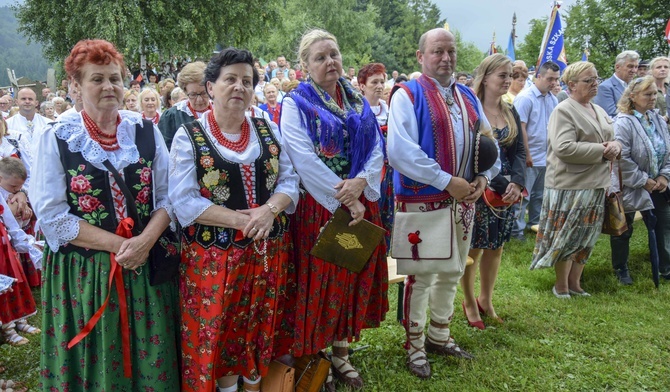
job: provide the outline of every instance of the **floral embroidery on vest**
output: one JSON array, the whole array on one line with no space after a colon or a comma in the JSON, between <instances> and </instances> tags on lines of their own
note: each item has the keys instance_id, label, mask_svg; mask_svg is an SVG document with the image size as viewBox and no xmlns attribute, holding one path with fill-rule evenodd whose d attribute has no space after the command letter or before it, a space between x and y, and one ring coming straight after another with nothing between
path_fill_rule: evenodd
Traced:
<instances>
[{"instance_id":1,"label":"floral embroidery on vest","mask_svg":"<svg viewBox=\"0 0 670 392\"><path fill-rule=\"evenodd\" d=\"M217 205L221 205L233 209L252 207L244 194L244 182L240 164L228 160L217 154L198 122L189 123L186 127L193 146L200 194ZM280 147L272 135L264 119L253 118L257 137L261 146L261 156L252 164L255 169L254 194L255 204L262 204L269 199L275 188L279 172L279 161ZM232 244L238 247L245 247L251 243L251 239L241 238L237 230L197 224L184 228L184 240L188 243L195 242L205 248L213 246L226 250ZM289 221L283 212L275 221L274 225L269 238L276 238L286 232ZM231 188L235 190L235 194L231 194Z\"/></svg>"},{"instance_id":2,"label":"floral embroidery on vest","mask_svg":"<svg viewBox=\"0 0 670 392\"><path fill-rule=\"evenodd\" d=\"M83 213L82 218L92 225L101 226L102 220L108 217L109 213L105 211L105 207L97 197L102 193L102 189L93 189L90 182L94 178L89 174L80 174L86 169L86 165L80 164L76 170L70 168L68 172L72 177L70 183L70 192L68 192L72 205L76 206L78 211Z\"/></svg>"},{"instance_id":3,"label":"floral embroidery on vest","mask_svg":"<svg viewBox=\"0 0 670 392\"><path fill-rule=\"evenodd\" d=\"M140 218L149 216L152 208L149 203L150 199L152 196L152 169L151 171L152 161L148 161L141 157L138 164L147 165L137 170L134 173L139 175L140 183L133 185L133 189L137 190L136 203L138 214Z\"/></svg>"}]
</instances>

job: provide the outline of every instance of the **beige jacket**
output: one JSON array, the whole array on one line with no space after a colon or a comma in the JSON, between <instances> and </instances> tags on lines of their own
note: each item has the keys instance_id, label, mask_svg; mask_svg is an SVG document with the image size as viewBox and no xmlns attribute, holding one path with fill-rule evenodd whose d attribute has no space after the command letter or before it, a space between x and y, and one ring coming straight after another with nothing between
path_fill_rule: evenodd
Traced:
<instances>
[{"instance_id":1,"label":"beige jacket","mask_svg":"<svg viewBox=\"0 0 670 392\"><path fill-rule=\"evenodd\" d=\"M598 119L593 118L586 109L573 99L569 98L559 104L552 113L549 120L548 131L547 165L545 179L545 187L557 189L591 189L606 188L610 186L609 164L603 158L604 142L614 140L613 121L600 106L592 104Z\"/></svg>"}]
</instances>

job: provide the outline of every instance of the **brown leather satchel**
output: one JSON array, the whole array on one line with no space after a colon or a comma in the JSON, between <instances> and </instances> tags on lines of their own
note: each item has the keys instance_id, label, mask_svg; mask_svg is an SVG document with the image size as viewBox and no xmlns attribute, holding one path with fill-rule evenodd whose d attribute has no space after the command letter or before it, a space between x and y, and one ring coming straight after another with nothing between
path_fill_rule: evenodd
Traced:
<instances>
[{"instance_id":1,"label":"brown leather satchel","mask_svg":"<svg viewBox=\"0 0 670 392\"><path fill-rule=\"evenodd\" d=\"M261 379L261 390L264 392L295 392L295 369L275 360L270 363L267 375Z\"/></svg>"},{"instance_id":2,"label":"brown leather satchel","mask_svg":"<svg viewBox=\"0 0 670 392\"><path fill-rule=\"evenodd\" d=\"M620 165L617 163L618 170L619 190L618 192L611 192L607 194L605 199L604 218L602 228L602 233L614 236L619 236L628 230L623 205L621 188L623 187L622 176Z\"/></svg>"},{"instance_id":3,"label":"brown leather satchel","mask_svg":"<svg viewBox=\"0 0 670 392\"><path fill-rule=\"evenodd\" d=\"M297 392L319 392L327 378L331 364L331 363L326 357L324 353L320 352L319 354L313 355L306 355L296 359L295 370L298 377L296 381L295 390Z\"/></svg>"}]
</instances>

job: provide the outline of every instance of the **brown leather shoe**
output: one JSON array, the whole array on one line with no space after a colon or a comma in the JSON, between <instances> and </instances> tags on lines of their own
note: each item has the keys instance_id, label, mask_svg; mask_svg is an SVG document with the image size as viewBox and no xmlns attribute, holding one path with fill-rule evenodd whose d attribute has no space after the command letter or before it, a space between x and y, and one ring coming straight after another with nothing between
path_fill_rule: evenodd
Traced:
<instances>
[{"instance_id":1,"label":"brown leather shoe","mask_svg":"<svg viewBox=\"0 0 670 392\"><path fill-rule=\"evenodd\" d=\"M411 373L421 379L427 379L431 377L431 370L430 365L426 357L419 357L413 361L408 357L406 362L409 370ZM416 364L414 361L424 359L425 363L421 365Z\"/></svg>"},{"instance_id":2,"label":"brown leather shoe","mask_svg":"<svg viewBox=\"0 0 670 392\"><path fill-rule=\"evenodd\" d=\"M331 367L332 373L334 378L348 386L354 389L359 389L363 387L364 383L360 375L352 376L349 374L356 374L359 372L350 364L348 356L348 348L344 347L337 347L333 346L333 358L337 358L342 362L340 366L336 366L334 360ZM347 366L347 364L350 369L344 370Z\"/></svg>"},{"instance_id":3,"label":"brown leather shoe","mask_svg":"<svg viewBox=\"0 0 670 392\"><path fill-rule=\"evenodd\" d=\"M458 358L469 359L474 359L473 355L462 349L455 343L454 339L450 337L448 341L443 345L431 342L431 339L426 339L425 346L426 352L439 355L448 356L453 356Z\"/></svg>"},{"instance_id":4,"label":"brown leather shoe","mask_svg":"<svg viewBox=\"0 0 670 392\"><path fill-rule=\"evenodd\" d=\"M413 344L418 341L411 338L417 339L415 338L422 336L423 332L414 333L408 332L408 336L410 339L407 343L409 344L407 354L407 359L406 363L411 373L421 379L427 379L431 377L431 369L427 359L424 347L419 347ZM411 356L419 352L423 355L418 356L412 360ZM424 360L424 364L419 365L415 362Z\"/></svg>"}]
</instances>

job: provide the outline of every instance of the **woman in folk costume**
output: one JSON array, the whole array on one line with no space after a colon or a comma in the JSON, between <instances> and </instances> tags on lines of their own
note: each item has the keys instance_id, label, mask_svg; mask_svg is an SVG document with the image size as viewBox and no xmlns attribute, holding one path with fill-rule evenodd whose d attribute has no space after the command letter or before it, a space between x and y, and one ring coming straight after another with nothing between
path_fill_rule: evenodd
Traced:
<instances>
[{"instance_id":1,"label":"woman in folk costume","mask_svg":"<svg viewBox=\"0 0 670 392\"><path fill-rule=\"evenodd\" d=\"M35 264L40 265L42 255L42 251L36 247L34 237L25 234L15 219L9 207L3 198L0 198L0 273L16 279L12 292L0 293L0 339L14 346L22 345L28 343L28 339L20 336L17 332L33 335L41 333L39 329L27 323L26 318L36 313L36 305L18 253L27 253Z\"/></svg>"},{"instance_id":2,"label":"woman in folk costume","mask_svg":"<svg viewBox=\"0 0 670 392\"><path fill-rule=\"evenodd\" d=\"M111 43L101 40L82 40L75 45L64 64L75 89L82 95L83 111L63 113L56 124L41 135L35 157L35 179L31 194L39 225L46 239L43 275L43 324L41 366L42 390L97 391L179 391L176 319L176 284L168 283L152 286L149 282L149 269L145 264L152 247L171 221L172 208L167 196L168 153L158 129L138 113L118 110L123 97L124 64L122 56ZM135 223L128 213L129 203L135 203L139 218L146 229L135 237L131 231ZM106 162L118 172L134 200L125 199L122 186L105 166Z\"/></svg>"},{"instance_id":3,"label":"woman in folk costume","mask_svg":"<svg viewBox=\"0 0 670 392\"><path fill-rule=\"evenodd\" d=\"M386 70L383 64L379 63L370 63L360 69L358 75L357 79L364 97L368 100L370 107L376 118L384 137L386 138L388 117L389 112L387 103L382 99L386 77ZM385 158L382 174L381 187L381 196L379 200L380 210L383 226L387 230L386 239L387 249L390 245L390 238L393 224L394 204L393 179L393 170Z\"/></svg>"},{"instance_id":4,"label":"woman in folk costume","mask_svg":"<svg viewBox=\"0 0 670 392\"><path fill-rule=\"evenodd\" d=\"M348 360L348 343L359 338L362 329L378 327L388 309L387 289L388 279L385 242L379 245L362 271L356 273L309 255L321 228L340 205L347 208L353 220L350 224L357 224L364 218L381 226L379 206L381 172L383 163L382 137L375 116L366 100L341 76L342 60L336 38L324 30L313 30L306 33L301 40L299 51L301 62L310 75L310 80L302 83L284 99L280 127L286 142L286 149L306 191L301 197L292 231L296 240L295 262L298 286L295 337L295 357L314 354L333 345L332 370L336 377L350 387L361 388L364 382ZM326 388L335 389L330 376Z\"/></svg>"},{"instance_id":5,"label":"woman in folk costume","mask_svg":"<svg viewBox=\"0 0 670 392\"><path fill-rule=\"evenodd\" d=\"M205 70L205 87L213 102L213 109L198 120L182 126L175 135L171 151L170 178L170 193L182 230L183 241L180 292L182 315L182 391L212 392L217 385L219 392L237 391L238 376L244 376L244 391L258 391L260 378L266 375L271 359L290 353L293 331L289 324L287 284L291 243L288 228L288 218L283 211L294 212L298 199L298 178L283 148L283 142L275 124L264 119L245 116L259 79L250 51L228 48L213 57Z\"/></svg>"}]
</instances>

